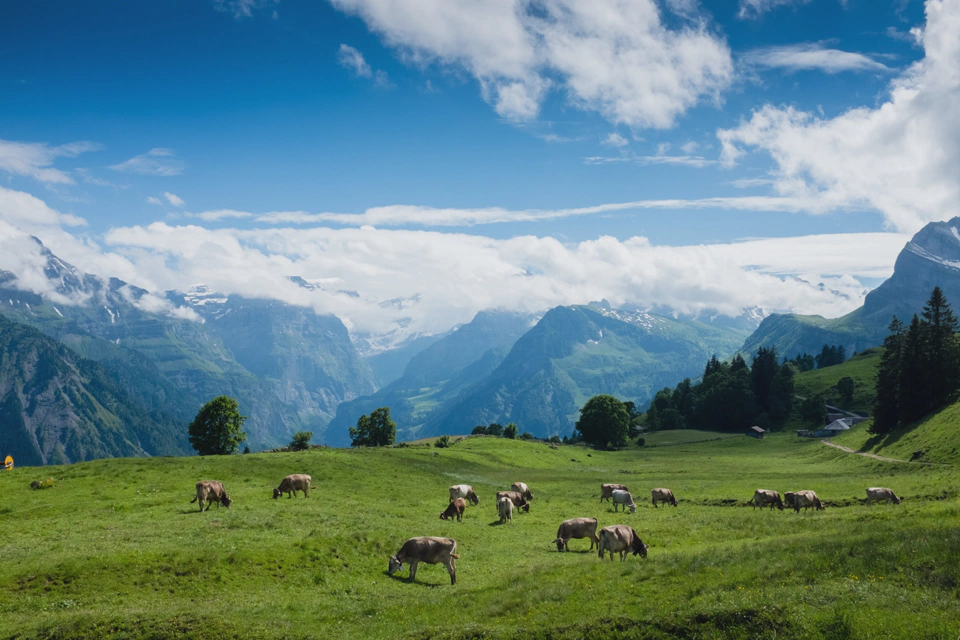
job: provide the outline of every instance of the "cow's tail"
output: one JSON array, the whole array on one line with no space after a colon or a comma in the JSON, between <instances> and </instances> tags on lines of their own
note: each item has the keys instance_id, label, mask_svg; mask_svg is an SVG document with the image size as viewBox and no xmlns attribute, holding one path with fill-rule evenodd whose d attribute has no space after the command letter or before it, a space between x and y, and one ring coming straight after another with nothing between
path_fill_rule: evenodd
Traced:
<instances>
[{"instance_id":1,"label":"cow's tail","mask_svg":"<svg viewBox=\"0 0 960 640\"><path fill-rule=\"evenodd\" d=\"M196 502L198 498L199 497L195 496L194 497L190 502L191 504Z\"/></svg>"},{"instance_id":2,"label":"cow's tail","mask_svg":"<svg viewBox=\"0 0 960 640\"><path fill-rule=\"evenodd\" d=\"M450 557L454 559L458 559L460 558L459 554L453 553L452 554L451 552Z\"/></svg>"}]
</instances>

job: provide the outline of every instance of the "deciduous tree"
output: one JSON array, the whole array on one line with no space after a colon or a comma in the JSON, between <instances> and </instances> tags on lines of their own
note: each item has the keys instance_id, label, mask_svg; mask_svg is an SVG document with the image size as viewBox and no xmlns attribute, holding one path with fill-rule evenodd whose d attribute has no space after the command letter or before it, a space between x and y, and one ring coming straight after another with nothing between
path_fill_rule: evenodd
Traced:
<instances>
[{"instance_id":1,"label":"deciduous tree","mask_svg":"<svg viewBox=\"0 0 960 640\"><path fill-rule=\"evenodd\" d=\"M248 418L240 414L238 400L225 396L219 396L206 403L189 426L189 439L192 446L201 456L210 455L228 455L234 453L238 447L246 438L246 434L242 429L243 422Z\"/></svg>"}]
</instances>

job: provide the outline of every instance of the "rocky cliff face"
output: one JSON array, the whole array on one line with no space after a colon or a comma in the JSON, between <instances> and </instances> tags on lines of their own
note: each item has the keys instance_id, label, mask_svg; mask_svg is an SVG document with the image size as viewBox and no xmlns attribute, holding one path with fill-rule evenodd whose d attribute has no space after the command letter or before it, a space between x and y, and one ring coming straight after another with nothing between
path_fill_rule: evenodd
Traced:
<instances>
[{"instance_id":1,"label":"rocky cliff face","mask_svg":"<svg viewBox=\"0 0 960 640\"><path fill-rule=\"evenodd\" d=\"M920 313L933 288L939 285L956 311L960 309L960 216L949 221L930 223L918 232L906 245L897 258L893 275L865 297L864 306L840 318L828 319L818 316L802 316L794 314L775 314L765 319L755 333L748 338L743 347L744 352L753 353L760 347L776 346L779 354L790 357L803 352L818 353L824 344L841 344L851 353L881 344L887 333L887 327L895 315L908 325L914 313Z\"/></svg>"}]
</instances>

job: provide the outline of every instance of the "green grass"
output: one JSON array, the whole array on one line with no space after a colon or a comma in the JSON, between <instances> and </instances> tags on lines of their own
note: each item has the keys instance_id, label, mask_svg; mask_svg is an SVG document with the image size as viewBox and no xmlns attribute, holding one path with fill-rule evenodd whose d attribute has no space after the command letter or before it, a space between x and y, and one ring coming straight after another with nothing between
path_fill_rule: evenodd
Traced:
<instances>
[{"instance_id":1,"label":"green grass","mask_svg":"<svg viewBox=\"0 0 960 640\"><path fill-rule=\"evenodd\" d=\"M843 453L814 441L778 434L759 441L744 437L608 452L492 438L469 438L448 449L323 450L225 457L104 460L58 468L20 468L0 475L0 637L45 638L103 637L274 638L592 638L956 638L960 631L960 503L957 472L953 466L891 464ZM559 554L551 543L560 520L595 515L602 525L629 523L651 547L647 560L600 561L583 540L571 541L572 553ZM442 566L421 565L415 584L386 575L387 558L414 535L445 535L458 540L458 584L452 587ZM813 489L829 504L824 513L760 512L744 505L756 488ZM528 482L535 496L530 514L516 514L513 524L498 526L492 497L515 481ZM196 480L221 479L234 501L233 507L200 514L190 502ZM439 520L450 484L471 483L482 498L479 507L468 507L463 524ZM637 514L616 514L598 499L600 482L627 483L638 501ZM270 500L271 490L286 474L312 473L317 490L308 498ZM906 499L901 505L861 506L865 486L890 486ZM674 489L680 507L652 509L648 490L659 485ZM54 476L56 486L46 491L29 490L29 481Z\"/></svg>"},{"instance_id":2,"label":"green grass","mask_svg":"<svg viewBox=\"0 0 960 640\"><path fill-rule=\"evenodd\" d=\"M915 423L883 436L870 434L867 430L872 422L862 423L842 435L831 439L837 444L887 457L904 460L915 459L922 462L942 464L960 465L960 403L955 403Z\"/></svg>"},{"instance_id":3,"label":"green grass","mask_svg":"<svg viewBox=\"0 0 960 640\"><path fill-rule=\"evenodd\" d=\"M851 411L871 411L875 398L876 373L883 350L878 347L860 352L842 364L800 373L795 378L795 393L800 396L807 397L823 393L829 404ZM844 402L837 393L831 394L831 390L843 376L853 378L855 385L852 403Z\"/></svg>"}]
</instances>

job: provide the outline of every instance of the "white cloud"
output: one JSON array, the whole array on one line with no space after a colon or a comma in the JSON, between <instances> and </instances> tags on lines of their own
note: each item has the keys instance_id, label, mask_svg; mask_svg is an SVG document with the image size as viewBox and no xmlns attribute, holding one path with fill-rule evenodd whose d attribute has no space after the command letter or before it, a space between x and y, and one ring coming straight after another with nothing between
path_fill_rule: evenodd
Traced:
<instances>
[{"instance_id":1,"label":"white cloud","mask_svg":"<svg viewBox=\"0 0 960 640\"><path fill-rule=\"evenodd\" d=\"M379 70L374 71L366 61L363 55L355 48L345 44L341 44L337 55L338 63L345 68L351 71L358 77L372 79L375 87L383 89L388 89L394 87L385 71Z\"/></svg>"},{"instance_id":2,"label":"white cloud","mask_svg":"<svg viewBox=\"0 0 960 640\"><path fill-rule=\"evenodd\" d=\"M41 228L54 225L83 226L87 224L84 219L72 214L63 214L51 208L43 201L27 193L0 187L0 219L4 220L21 227L32 228Z\"/></svg>"},{"instance_id":3,"label":"white cloud","mask_svg":"<svg viewBox=\"0 0 960 640\"><path fill-rule=\"evenodd\" d=\"M184 214L188 217L195 218L206 221L217 221L225 219L236 219L251 218L255 215L251 213L227 209L221 209L219 210L214 210L197 213L190 213Z\"/></svg>"},{"instance_id":4,"label":"white cloud","mask_svg":"<svg viewBox=\"0 0 960 640\"><path fill-rule=\"evenodd\" d=\"M75 184L74 179L66 172L53 168L54 161L59 157L75 157L82 153L98 150L102 146L96 143L81 141L53 147L43 143L23 142L0 140L0 171L32 178L41 182L52 184Z\"/></svg>"},{"instance_id":5,"label":"white cloud","mask_svg":"<svg viewBox=\"0 0 960 640\"><path fill-rule=\"evenodd\" d=\"M734 129L717 131L723 147L721 158L730 165L751 149L769 154L776 164L774 189L782 196L810 200L812 213L846 207L873 208L882 213L890 226L902 231L914 231L929 221L947 219L957 214L960 191L960 115L960 17L960 0L928 0L926 6L927 22L922 37L926 57L912 65L892 81L886 101L876 108L857 108L831 119L788 107L764 106Z\"/></svg>"},{"instance_id":6,"label":"white cloud","mask_svg":"<svg viewBox=\"0 0 960 640\"><path fill-rule=\"evenodd\" d=\"M848 71L891 71L887 66L863 54L826 48L816 43L804 43L791 45L768 47L749 51L740 56L741 61L749 66L768 68L782 68L794 71L805 70L818 70L832 74Z\"/></svg>"},{"instance_id":7,"label":"white cloud","mask_svg":"<svg viewBox=\"0 0 960 640\"><path fill-rule=\"evenodd\" d=\"M595 165L627 163L646 165L664 165L687 166L699 168L721 164L718 160L707 159L701 156L677 156L656 154L652 156L625 155L614 157L593 156L584 158L585 164Z\"/></svg>"},{"instance_id":8,"label":"white cloud","mask_svg":"<svg viewBox=\"0 0 960 640\"><path fill-rule=\"evenodd\" d=\"M616 132L612 132L603 140L602 144L613 146L620 148L628 145L629 141L623 136Z\"/></svg>"},{"instance_id":9,"label":"white cloud","mask_svg":"<svg viewBox=\"0 0 960 640\"><path fill-rule=\"evenodd\" d=\"M147 202L151 204L158 205L162 205L163 203L159 198L152 196L148 196L146 199Z\"/></svg>"},{"instance_id":10,"label":"white cloud","mask_svg":"<svg viewBox=\"0 0 960 640\"><path fill-rule=\"evenodd\" d=\"M719 100L719 94L733 79L733 67L728 46L701 20L691 20L684 27L672 29L663 24L655 0L613 0L605 3L592 0L530 0L526 3L502 0L475 0L467 3L444 0L329 0L338 9L361 16L371 29L378 33L408 61L422 66L434 62L464 69L478 80L482 95L502 117L517 121L535 118L550 88L560 89L571 104L579 108L598 112L611 122L636 128L672 126L676 118L702 100ZM694 6L689 2L676 5Z\"/></svg>"},{"instance_id":11,"label":"white cloud","mask_svg":"<svg viewBox=\"0 0 960 640\"><path fill-rule=\"evenodd\" d=\"M172 205L177 207L181 207L185 204L184 200L179 197L175 194L169 192L165 192L164 196L168 202Z\"/></svg>"},{"instance_id":12,"label":"white cloud","mask_svg":"<svg viewBox=\"0 0 960 640\"><path fill-rule=\"evenodd\" d=\"M271 9L275 7L279 4L279 0L214 0L214 7L218 11L231 13L237 19L248 17L252 17L254 11L264 9ZM276 11L274 11L272 16L276 17Z\"/></svg>"},{"instance_id":13,"label":"white cloud","mask_svg":"<svg viewBox=\"0 0 960 640\"><path fill-rule=\"evenodd\" d=\"M763 14L781 7L790 6L795 6L809 3L811 0L740 0L737 18L744 19L758 18Z\"/></svg>"},{"instance_id":14,"label":"white cloud","mask_svg":"<svg viewBox=\"0 0 960 640\"><path fill-rule=\"evenodd\" d=\"M154 148L149 151L118 164L109 166L111 169L122 172L142 175L165 176L172 176L179 175L184 170L185 166L183 162L175 158L173 151L163 148Z\"/></svg>"}]
</instances>

